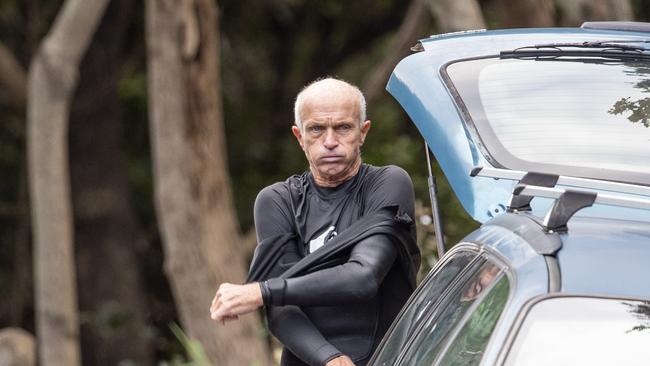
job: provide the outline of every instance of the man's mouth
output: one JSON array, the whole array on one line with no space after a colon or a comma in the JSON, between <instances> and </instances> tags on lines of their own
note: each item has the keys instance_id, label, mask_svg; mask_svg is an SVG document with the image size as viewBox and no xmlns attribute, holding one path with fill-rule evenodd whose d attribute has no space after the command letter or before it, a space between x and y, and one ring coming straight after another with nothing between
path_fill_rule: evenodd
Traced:
<instances>
[{"instance_id":1,"label":"man's mouth","mask_svg":"<svg viewBox=\"0 0 650 366\"><path fill-rule=\"evenodd\" d=\"M328 163L335 163L340 161L344 158L342 156L338 155L327 155L329 156L324 156L319 159L321 162Z\"/></svg>"}]
</instances>

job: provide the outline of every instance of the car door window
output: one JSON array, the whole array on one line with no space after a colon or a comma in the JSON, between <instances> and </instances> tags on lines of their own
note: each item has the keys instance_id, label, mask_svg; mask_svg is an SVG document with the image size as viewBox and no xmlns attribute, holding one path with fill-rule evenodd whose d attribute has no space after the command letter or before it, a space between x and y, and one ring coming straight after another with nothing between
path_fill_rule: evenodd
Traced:
<instances>
[{"instance_id":1,"label":"car door window","mask_svg":"<svg viewBox=\"0 0 650 366\"><path fill-rule=\"evenodd\" d=\"M397 321L387 335L373 364L374 365L394 365L401 351L412 335L423 318L440 298L442 293L450 284L467 266L477 255L476 251L462 250L454 253L439 267L434 270L433 274L427 277L418 288L412 299L399 316Z\"/></svg>"},{"instance_id":2,"label":"car door window","mask_svg":"<svg viewBox=\"0 0 650 366\"><path fill-rule=\"evenodd\" d=\"M488 289L494 284L497 278L501 278L503 270L498 264L484 260L471 263L471 270L464 274L462 280L455 283L452 288L429 315L400 363L404 365L432 365L443 349L446 340L450 339L453 329L461 323L467 313L475 302L484 299Z\"/></svg>"},{"instance_id":3,"label":"car door window","mask_svg":"<svg viewBox=\"0 0 650 366\"><path fill-rule=\"evenodd\" d=\"M493 330L506 304L509 292L509 282L508 278L505 274L501 274L495 285L488 293L472 314L459 333L448 347L439 365L450 366L465 366L478 365L480 362Z\"/></svg>"}]
</instances>

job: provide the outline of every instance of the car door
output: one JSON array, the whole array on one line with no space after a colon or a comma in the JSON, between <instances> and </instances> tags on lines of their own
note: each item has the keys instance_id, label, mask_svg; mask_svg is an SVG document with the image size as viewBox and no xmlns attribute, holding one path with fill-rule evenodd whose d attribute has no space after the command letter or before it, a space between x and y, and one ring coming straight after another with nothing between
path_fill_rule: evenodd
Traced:
<instances>
[{"instance_id":1,"label":"car door","mask_svg":"<svg viewBox=\"0 0 650 366\"><path fill-rule=\"evenodd\" d=\"M402 312L385 338L373 360L372 365L428 365L439 363L454 365L470 365L478 362L495 324L508 296L510 282L505 270L506 266L495 256L481 250L476 245L460 244L439 264L423 282Z\"/></svg>"}]
</instances>

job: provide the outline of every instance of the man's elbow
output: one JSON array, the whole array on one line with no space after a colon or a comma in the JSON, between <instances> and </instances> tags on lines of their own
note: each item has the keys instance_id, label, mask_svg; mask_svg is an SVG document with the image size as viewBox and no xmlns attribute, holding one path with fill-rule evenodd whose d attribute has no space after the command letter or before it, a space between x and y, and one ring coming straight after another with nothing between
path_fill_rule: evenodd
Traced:
<instances>
[{"instance_id":1,"label":"man's elbow","mask_svg":"<svg viewBox=\"0 0 650 366\"><path fill-rule=\"evenodd\" d=\"M372 272L368 270L360 273L356 282L350 285L355 287L351 289L350 293L353 299L360 302L369 300L376 296L379 289L379 284L375 276Z\"/></svg>"}]
</instances>

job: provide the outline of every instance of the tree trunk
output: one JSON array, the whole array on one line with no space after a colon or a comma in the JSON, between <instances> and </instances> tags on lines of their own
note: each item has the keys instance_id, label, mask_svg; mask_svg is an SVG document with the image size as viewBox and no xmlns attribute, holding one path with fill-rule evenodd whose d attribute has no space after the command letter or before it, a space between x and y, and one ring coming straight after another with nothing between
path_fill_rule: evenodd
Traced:
<instances>
[{"instance_id":1,"label":"tree trunk","mask_svg":"<svg viewBox=\"0 0 650 366\"><path fill-rule=\"evenodd\" d=\"M0 330L0 365L5 366L36 366L36 350L34 337L29 333L19 328L7 328Z\"/></svg>"},{"instance_id":2,"label":"tree trunk","mask_svg":"<svg viewBox=\"0 0 650 366\"><path fill-rule=\"evenodd\" d=\"M631 4L629 0L564 0L560 1L556 1L556 5L559 15L559 26L580 26L584 21L597 20L633 20L634 16Z\"/></svg>"},{"instance_id":3,"label":"tree trunk","mask_svg":"<svg viewBox=\"0 0 650 366\"><path fill-rule=\"evenodd\" d=\"M109 5L80 68L80 80L70 114L70 150L71 188L74 213L76 254L79 292L79 306L85 320L81 325L81 339L83 364L87 366L102 365L116 365L128 360L140 365L153 364L153 348L146 334L145 307L145 294L138 269L137 249L146 245L139 229L128 186L127 165L122 144L122 125L117 87L123 59L122 53L132 2L125 0L112 0Z\"/></svg>"},{"instance_id":4,"label":"tree trunk","mask_svg":"<svg viewBox=\"0 0 650 366\"><path fill-rule=\"evenodd\" d=\"M432 15L436 22L438 32L442 33L466 30L479 29L484 29L486 26L482 11L477 0L426 0L427 4Z\"/></svg>"},{"instance_id":5,"label":"tree trunk","mask_svg":"<svg viewBox=\"0 0 650 366\"><path fill-rule=\"evenodd\" d=\"M552 27L555 23L554 17L555 11L553 0L519 0L515 1L509 0L492 0L487 2L488 15L496 20L498 28L535 27Z\"/></svg>"},{"instance_id":6,"label":"tree trunk","mask_svg":"<svg viewBox=\"0 0 650 366\"><path fill-rule=\"evenodd\" d=\"M239 249L240 239L234 212L226 164L220 88L218 34L216 7L212 0L170 1L148 0L146 6L148 60L149 106L154 166L156 209L166 257L165 270L170 280L182 323L189 336L201 342L210 360L220 366L260 364L268 363L268 353L263 338L258 336L259 320L257 315L243 317L225 327L210 321L208 309L218 283L223 281L240 282L245 278L246 267Z\"/></svg>"},{"instance_id":7,"label":"tree trunk","mask_svg":"<svg viewBox=\"0 0 650 366\"><path fill-rule=\"evenodd\" d=\"M78 66L106 6L107 0L66 0L51 30L41 44L31 64L28 79L27 141L32 219L34 236L36 324L40 365L79 365L78 320L72 237L72 222L67 157L67 125L70 100L76 84Z\"/></svg>"}]
</instances>

